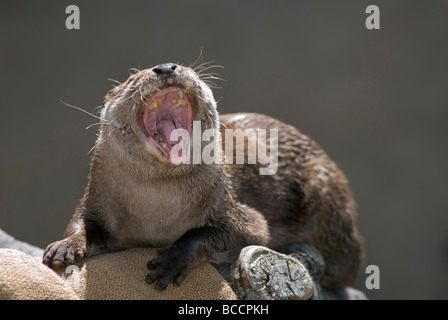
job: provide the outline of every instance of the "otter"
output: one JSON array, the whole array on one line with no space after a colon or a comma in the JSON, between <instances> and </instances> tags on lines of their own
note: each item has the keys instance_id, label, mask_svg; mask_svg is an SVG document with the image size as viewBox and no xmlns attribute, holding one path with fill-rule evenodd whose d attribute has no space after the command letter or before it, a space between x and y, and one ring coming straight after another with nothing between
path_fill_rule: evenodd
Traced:
<instances>
[{"instance_id":1,"label":"otter","mask_svg":"<svg viewBox=\"0 0 448 320\"><path fill-rule=\"evenodd\" d=\"M133 247L160 247L157 258L148 261L146 281L160 290L166 289L169 284L180 285L192 268L203 262L210 262L218 268L231 264L243 248L250 245L262 245L280 251L294 243L305 243L313 246L323 255L327 267L321 283L328 288L339 288L352 284L356 278L363 258L363 243L356 227L356 207L345 176L318 144L295 128L269 116L253 113L218 115L217 105L210 87L195 69L172 63L165 63L133 74L123 83L109 91L103 100L101 123L91 160L87 188L66 229L63 239L48 245L44 252L42 263L56 270L81 261L87 257ZM173 139L173 132L180 129L191 136L195 120L200 123L201 134L210 128L217 131L215 138L220 150L225 150L230 141L226 140L225 129L261 128L278 130L278 165L276 174L260 175L258 170L266 165L258 161L254 164L223 161L216 163L201 163L174 162L174 149L182 139ZM182 153L193 152L184 146ZM206 147L206 141L201 141L200 148ZM217 152L218 157L225 157L224 153Z\"/></svg>"}]
</instances>

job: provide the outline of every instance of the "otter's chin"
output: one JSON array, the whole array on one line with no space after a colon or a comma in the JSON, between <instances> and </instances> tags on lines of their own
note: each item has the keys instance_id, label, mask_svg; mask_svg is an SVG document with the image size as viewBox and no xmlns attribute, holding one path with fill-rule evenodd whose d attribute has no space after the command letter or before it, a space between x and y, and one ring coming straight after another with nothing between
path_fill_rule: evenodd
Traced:
<instances>
[{"instance_id":1,"label":"otter's chin","mask_svg":"<svg viewBox=\"0 0 448 320\"><path fill-rule=\"evenodd\" d=\"M178 87L170 86L159 91L148 100L143 109L142 120L144 131L149 143L153 145L160 153L163 159L169 164L182 164L178 161L187 155L188 149L185 144L183 148L178 148L182 143L182 133L188 133L188 141L184 141L184 143L189 141L192 131L193 110L191 102L184 89ZM178 130L183 129L184 131Z\"/></svg>"}]
</instances>

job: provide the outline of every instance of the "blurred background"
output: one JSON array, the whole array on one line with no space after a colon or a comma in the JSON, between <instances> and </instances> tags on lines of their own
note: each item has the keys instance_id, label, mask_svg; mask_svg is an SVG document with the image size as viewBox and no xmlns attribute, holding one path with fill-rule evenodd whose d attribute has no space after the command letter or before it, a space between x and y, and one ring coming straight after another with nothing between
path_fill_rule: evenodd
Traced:
<instances>
[{"instance_id":1,"label":"blurred background","mask_svg":"<svg viewBox=\"0 0 448 320\"><path fill-rule=\"evenodd\" d=\"M132 67L144 69L165 62L192 63L203 49L204 61L213 60L224 68L215 70L224 80L214 92L221 113L247 111L264 113L294 125L317 141L348 175L359 209L358 226L365 239L367 259L356 286L373 299L448 299L448 151L447 147L448 91L448 1L234 1L0 1L0 228L19 239L41 247L60 239L86 185L90 158L88 152L94 144L97 127L85 129L96 120L63 104L60 100L95 113L105 94L114 84L110 79L125 81ZM76 3L80 10L80 30L67 30L65 7ZM380 30L367 30L365 8L373 3L380 8ZM380 289L366 290L366 265L377 265L380 270Z\"/></svg>"}]
</instances>

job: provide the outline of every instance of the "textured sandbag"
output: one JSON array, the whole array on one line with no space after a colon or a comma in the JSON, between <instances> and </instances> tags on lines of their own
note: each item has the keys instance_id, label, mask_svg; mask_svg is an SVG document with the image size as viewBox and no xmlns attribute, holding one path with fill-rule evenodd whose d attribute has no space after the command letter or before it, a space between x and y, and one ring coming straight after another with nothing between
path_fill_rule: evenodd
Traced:
<instances>
[{"instance_id":1,"label":"textured sandbag","mask_svg":"<svg viewBox=\"0 0 448 320\"><path fill-rule=\"evenodd\" d=\"M0 249L0 299L82 299L91 300L136 299L195 300L219 300L236 299L236 296L228 284L210 264L205 263L192 270L182 285L178 287L171 285L164 291L160 292L151 285L145 283L144 278L147 273L146 262L156 255L156 249L144 248L137 248L118 252L100 255L88 258L83 265L72 266L66 271L57 273L42 264L41 259L16 250L8 249Z\"/></svg>"}]
</instances>

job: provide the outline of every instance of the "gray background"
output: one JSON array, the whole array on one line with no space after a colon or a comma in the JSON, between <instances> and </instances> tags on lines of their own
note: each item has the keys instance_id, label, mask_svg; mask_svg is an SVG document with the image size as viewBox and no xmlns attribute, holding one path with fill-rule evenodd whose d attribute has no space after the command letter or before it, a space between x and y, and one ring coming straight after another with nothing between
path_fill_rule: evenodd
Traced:
<instances>
[{"instance_id":1,"label":"gray background","mask_svg":"<svg viewBox=\"0 0 448 320\"><path fill-rule=\"evenodd\" d=\"M215 91L221 113L247 111L266 113L296 126L319 142L347 174L359 207L359 227L365 239L367 258L366 265L374 264L380 267L380 290L366 290L364 268L356 286L375 299L415 299L448 298L447 136L446 123L448 116L448 1L100 1L1 1L0 10L0 227L19 239L43 247L60 238L83 192L89 168L89 151L95 142L96 128L85 130L95 119L63 105L60 100L94 112L113 83L107 79L126 80L132 67L145 68L164 62L192 63L203 49L205 60L214 60L225 69L216 69L225 80L218 84L223 88ZM78 3L81 13L81 29L69 31L65 27L65 6ZM365 7L374 3L381 8L381 29L369 31L365 27Z\"/></svg>"}]
</instances>

